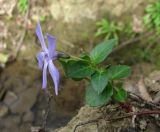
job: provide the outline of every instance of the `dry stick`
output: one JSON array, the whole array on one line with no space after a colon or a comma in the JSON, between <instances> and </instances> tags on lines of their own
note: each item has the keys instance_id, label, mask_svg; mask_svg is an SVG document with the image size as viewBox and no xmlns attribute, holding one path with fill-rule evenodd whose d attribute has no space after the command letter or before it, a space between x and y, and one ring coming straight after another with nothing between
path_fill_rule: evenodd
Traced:
<instances>
[{"instance_id":1,"label":"dry stick","mask_svg":"<svg viewBox=\"0 0 160 132\"><path fill-rule=\"evenodd\" d=\"M129 96L131 99L139 102L139 101L146 105L151 106L149 107L154 107L155 108L160 109L160 106L159 105L152 102L148 102L146 101L141 97L140 96L130 92L128 92L129 94Z\"/></svg>"},{"instance_id":2,"label":"dry stick","mask_svg":"<svg viewBox=\"0 0 160 132\"><path fill-rule=\"evenodd\" d=\"M134 116L134 115L139 116L147 115L154 114L160 114L160 110L156 110L154 111L148 111L136 112L132 112L127 114L123 116L119 116L114 118L106 119L106 120L102 117L92 120L81 123L75 126L74 130L72 131L75 132L76 132L77 127L84 125L86 125L92 123L96 123L100 120L104 120L103 119L108 122L115 121L117 120L126 118Z\"/></svg>"},{"instance_id":3,"label":"dry stick","mask_svg":"<svg viewBox=\"0 0 160 132\"><path fill-rule=\"evenodd\" d=\"M136 42L142 38L145 37L149 36L155 32L149 32L143 35L141 35L137 37L130 39L127 41L121 44L116 48L113 50L111 54L112 54L125 47L135 42Z\"/></svg>"},{"instance_id":4,"label":"dry stick","mask_svg":"<svg viewBox=\"0 0 160 132\"><path fill-rule=\"evenodd\" d=\"M47 98L48 96L47 105L48 105L46 109L45 115L44 116L42 128L44 132L46 132L47 120L49 114L50 108L50 104L52 97L52 96L49 92L48 90L46 93L48 95Z\"/></svg>"},{"instance_id":5,"label":"dry stick","mask_svg":"<svg viewBox=\"0 0 160 132\"><path fill-rule=\"evenodd\" d=\"M23 41L26 35L27 31L27 22L29 15L30 5L29 0L28 1L28 8L26 13L24 17L24 29L21 34L22 34L18 43L17 46L15 53L15 60L18 56L23 43Z\"/></svg>"}]
</instances>

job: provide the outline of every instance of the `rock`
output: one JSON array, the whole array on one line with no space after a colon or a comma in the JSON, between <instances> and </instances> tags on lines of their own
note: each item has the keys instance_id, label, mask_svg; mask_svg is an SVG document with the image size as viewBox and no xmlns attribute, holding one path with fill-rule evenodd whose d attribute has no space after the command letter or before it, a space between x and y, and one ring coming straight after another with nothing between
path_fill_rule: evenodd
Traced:
<instances>
[{"instance_id":1,"label":"rock","mask_svg":"<svg viewBox=\"0 0 160 132\"><path fill-rule=\"evenodd\" d=\"M54 102L55 101L51 102L51 109L55 109L54 107L58 108L58 111L62 111L62 112L64 111L73 112L78 109L83 105L83 103L85 92L85 88L87 84L85 81L78 82L72 81L74 80L67 79L66 81L66 78L63 82L63 83L60 94L57 96L56 97L56 105L58 106L55 106Z\"/></svg>"},{"instance_id":2,"label":"rock","mask_svg":"<svg viewBox=\"0 0 160 132\"><path fill-rule=\"evenodd\" d=\"M35 87L36 88L29 88L21 93L19 96L19 98L15 103L10 106L11 112L14 113L25 113L25 112L30 110L35 103L36 101L39 90L39 89Z\"/></svg>"},{"instance_id":3,"label":"rock","mask_svg":"<svg viewBox=\"0 0 160 132\"><path fill-rule=\"evenodd\" d=\"M146 77L144 81L146 86L147 86L149 91L153 92L157 92L160 91L160 71L155 71L151 73L150 74L148 77Z\"/></svg>"},{"instance_id":4,"label":"rock","mask_svg":"<svg viewBox=\"0 0 160 132\"><path fill-rule=\"evenodd\" d=\"M8 111L8 107L4 104L0 103L0 118L6 115L7 115Z\"/></svg>"},{"instance_id":5,"label":"rock","mask_svg":"<svg viewBox=\"0 0 160 132\"><path fill-rule=\"evenodd\" d=\"M21 121L21 116L17 115L11 115L7 116L7 117L0 120L0 126L3 126L0 128L6 128L1 132L11 132L9 131L15 132L19 132L19 128L18 127Z\"/></svg>"},{"instance_id":6,"label":"rock","mask_svg":"<svg viewBox=\"0 0 160 132\"><path fill-rule=\"evenodd\" d=\"M27 65L29 64L24 61L18 61L10 66L6 67L3 71L1 76L0 77L1 84L0 88L2 87L6 90L14 92L17 96L25 91L28 87L32 88L33 87L38 89L39 83L41 86L41 71L32 68Z\"/></svg>"},{"instance_id":7,"label":"rock","mask_svg":"<svg viewBox=\"0 0 160 132\"><path fill-rule=\"evenodd\" d=\"M54 19L56 19L56 20L61 18L63 20L61 21L72 23L81 23L84 19L95 20L104 13L105 13L109 12L111 15L115 16L122 16L123 13L127 13L128 11L132 12L133 11L137 8L140 7L138 6L146 1L144 0L139 0L138 5L134 0L130 0L130 2L129 2L126 0L97 0L93 1L77 0L76 2L72 0L63 1L59 1L53 0L51 4L50 5L50 11ZM84 22L83 24L85 24Z\"/></svg>"},{"instance_id":8,"label":"rock","mask_svg":"<svg viewBox=\"0 0 160 132\"><path fill-rule=\"evenodd\" d=\"M12 113L25 113L25 112L30 110L34 104L36 100L38 94L41 89L41 72L28 66L26 62L24 61L20 61L22 62L17 62L8 67L4 69L0 77L1 86L0 85L0 89L1 87L6 90L6 91L10 91L8 94L7 92L6 98L10 98L9 99L5 99L5 103L6 101L8 105L9 103L9 109L10 109ZM14 101L12 104L13 99ZM13 92L11 93L10 93L11 91ZM16 98L17 95L17 100ZM11 97L12 99L10 99ZM11 102L11 106L10 104Z\"/></svg>"},{"instance_id":9,"label":"rock","mask_svg":"<svg viewBox=\"0 0 160 132\"><path fill-rule=\"evenodd\" d=\"M23 119L23 121L26 122L32 122L34 118L34 115L32 111L28 111L24 114Z\"/></svg>"},{"instance_id":10,"label":"rock","mask_svg":"<svg viewBox=\"0 0 160 132\"><path fill-rule=\"evenodd\" d=\"M115 109L114 111L115 107L115 106L111 105L108 105L108 106L101 108L85 106L81 108L76 116L72 118L72 120L64 127L54 130L50 130L50 132L69 132L73 131L76 126L82 123L85 123L87 124L77 127L76 132L100 132L113 131L117 131L121 129L122 128L126 128L131 127L132 124L130 123L131 121L131 119L127 119L117 120L116 121L111 123L107 122L106 121L102 119L103 120L99 120L96 119L103 117L104 117L104 113L111 113L108 115L109 114L105 114L105 119L110 118L116 118L114 117L118 115L122 112L123 113L125 112L118 109L118 113ZM87 122L92 120L96 120L98 121L96 123L96 121L88 124Z\"/></svg>"},{"instance_id":11,"label":"rock","mask_svg":"<svg viewBox=\"0 0 160 132\"><path fill-rule=\"evenodd\" d=\"M145 4L148 3L146 0L139 0L138 2L134 0L130 0L130 2L127 1L129 0L97 0L91 1L79 0L73 1L75 0L70 0L62 1L52 0L48 5L50 6L48 8L53 18L51 22L50 21L50 25L53 25L53 29L51 26L50 29L54 32L53 34L57 37L59 42L59 43L64 46L59 47L67 51L72 48L77 49L77 46L81 46L81 47L85 48L87 42L90 42L90 38L93 38L97 28L96 26L96 22L103 18L111 19L109 18L119 19L119 17L121 22L124 19L126 22L126 18L130 17L131 18L133 14L137 14L139 15L144 13ZM41 12L38 12L37 16L41 16Z\"/></svg>"},{"instance_id":12,"label":"rock","mask_svg":"<svg viewBox=\"0 0 160 132\"><path fill-rule=\"evenodd\" d=\"M100 110L98 108L94 108L96 109L86 106L85 106L81 108L77 115L78 116L76 116L70 121L66 127L59 129L51 131L52 132L68 132L73 131L74 127L78 124L82 122L84 122L88 120L89 119L95 119L101 116L102 113L97 112ZM81 131L92 132L96 132L98 131L96 126L97 125L93 123L93 124L90 125L90 128L88 128L88 126L83 129L84 128L80 129ZM77 130L79 130L78 128Z\"/></svg>"},{"instance_id":13,"label":"rock","mask_svg":"<svg viewBox=\"0 0 160 132\"><path fill-rule=\"evenodd\" d=\"M6 105L11 106L18 98L16 94L11 91L8 91L5 96L4 100L3 101Z\"/></svg>"}]
</instances>

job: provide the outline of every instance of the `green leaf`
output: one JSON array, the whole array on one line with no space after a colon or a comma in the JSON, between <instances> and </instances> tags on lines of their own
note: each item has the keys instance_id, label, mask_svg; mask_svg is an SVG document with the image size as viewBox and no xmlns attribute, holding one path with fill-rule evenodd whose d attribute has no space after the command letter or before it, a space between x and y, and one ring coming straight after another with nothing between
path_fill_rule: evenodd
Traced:
<instances>
[{"instance_id":1,"label":"green leaf","mask_svg":"<svg viewBox=\"0 0 160 132\"><path fill-rule=\"evenodd\" d=\"M118 88L114 91L113 96L113 97L116 101L121 102L125 102L127 98L127 93L123 88L119 88L118 90Z\"/></svg>"},{"instance_id":2,"label":"green leaf","mask_svg":"<svg viewBox=\"0 0 160 132\"><path fill-rule=\"evenodd\" d=\"M95 91L91 85L90 83L89 85L86 92L86 98L85 96L86 102L87 104L93 107L102 106L106 104L110 101L111 97L113 94L113 92L112 87L109 83L101 94L99 94Z\"/></svg>"},{"instance_id":3,"label":"green leaf","mask_svg":"<svg viewBox=\"0 0 160 132\"><path fill-rule=\"evenodd\" d=\"M108 76L107 72L100 71L102 72L98 72L94 74L91 78L91 85L96 92L98 92L98 94L102 93L108 83Z\"/></svg>"},{"instance_id":4,"label":"green leaf","mask_svg":"<svg viewBox=\"0 0 160 132\"><path fill-rule=\"evenodd\" d=\"M95 47L90 54L90 57L92 61L96 64L100 63L101 62L111 53L113 48L116 44L116 39L112 39L110 40L106 40Z\"/></svg>"},{"instance_id":5,"label":"green leaf","mask_svg":"<svg viewBox=\"0 0 160 132\"><path fill-rule=\"evenodd\" d=\"M63 66L66 76L67 76L74 79L81 79L89 76L94 73L95 70L93 68L90 64L84 61L79 61L75 60L77 61L73 60L68 60L70 61L61 61L61 63Z\"/></svg>"},{"instance_id":6,"label":"green leaf","mask_svg":"<svg viewBox=\"0 0 160 132\"><path fill-rule=\"evenodd\" d=\"M28 3L29 5L28 0L19 0L18 3L18 11L23 14L27 11L28 7Z\"/></svg>"},{"instance_id":7,"label":"green leaf","mask_svg":"<svg viewBox=\"0 0 160 132\"><path fill-rule=\"evenodd\" d=\"M108 70L108 72L110 79L119 79L124 78L129 76L131 72L131 68L129 66L123 65L119 65L115 66L111 66Z\"/></svg>"}]
</instances>

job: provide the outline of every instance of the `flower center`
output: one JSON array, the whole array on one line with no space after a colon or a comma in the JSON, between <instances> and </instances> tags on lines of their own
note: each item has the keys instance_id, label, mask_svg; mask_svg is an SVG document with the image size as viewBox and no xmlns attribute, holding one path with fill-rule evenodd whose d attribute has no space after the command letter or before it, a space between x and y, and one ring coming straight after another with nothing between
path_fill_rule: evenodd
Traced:
<instances>
[{"instance_id":1,"label":"flower center","mask_svg":"<svg viewBox=\"0 0 160 132\"><path fill-rule=\"evenodd\" d=\"M47 62L51 59L50 58L48 54L46 53L45 53L44 58Z\"/></svg>"}]
</instances>

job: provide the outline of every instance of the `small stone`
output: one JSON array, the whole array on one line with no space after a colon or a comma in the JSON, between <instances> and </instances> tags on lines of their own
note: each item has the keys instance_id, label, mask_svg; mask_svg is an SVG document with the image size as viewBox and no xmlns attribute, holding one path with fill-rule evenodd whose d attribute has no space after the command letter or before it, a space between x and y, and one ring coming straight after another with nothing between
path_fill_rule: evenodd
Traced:
<instances>
[{"instance_id":1,"label":"small stone","mask_svg":"<svg viewBox=\"0 0 160 132\"><path fill-rule=\"evenodd\" d=\"M26 122L32 122L34 118L34 115L32 111L29 111L25 113L23 117L23 121Z\"/></svg>"},{"instance_id":2,"label":"small stone","mask_svg":"<svg viewBox=\"0 0 160 132\"><path fill-rule=\"evenodd\" d=\"M0 103L0 118L4 116L8 113L8 107L4 104Z\"/></svg>"},{"instance_id":3,"label":"small stone","mask_svg":"<svg viewBox=\"0 0 160 132\"><path fill-rule=\"evenodd\" d=\"M141 130L145 130L147 126L147 122L145 120L141 120L140 123L140 128Z\"/></svg>"},{"instance_id":4,"label":"small stone","mask_svg":"<svg viewBox=\"0 0 160 132\"><path fill-rule=\"evenodd\" d=\"M18 113L20 114L25 113L25 112L30 110L35 103L36 101L39 90L38 88L32 87L34 88L29 88L25 90L21 93L20 93L18 97L19 97L17 101L13 104L10 106L11 112L14 113Z\"/></svg>"},{"instance_id":5,"label":"small stone","mask_svg":"<svg viewBox=\"0 0 160 132\"><path fill-rule=\"evenodd\" d=\"M19 125L21 122L21 116L19 115L8 115L10 116L6 116L4 119L0 120L0 124L7 130L3 132L19 132L18 128L19 130Z\"/></svg>"},{"instance_id":6,"label":"small stone","mask_svg":"<svg viewBox=\"0 0 160 132\"><path fill-rule=\"evenodd\" d=\"M10 106L11 105L16 101L17 101L18 98L15 93L14 93L10 91L8 91L3 101L6 105Z\"/></svg>"}]
</instances>

